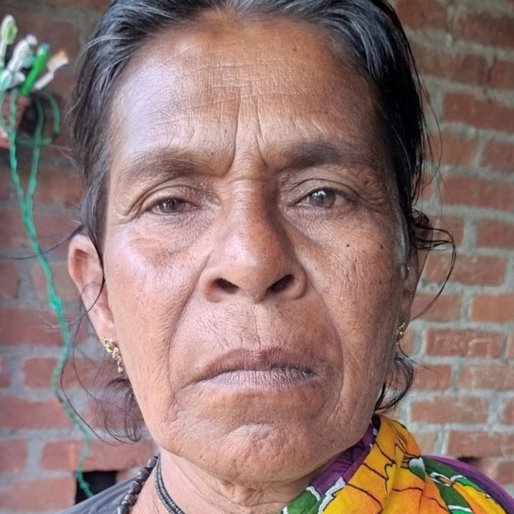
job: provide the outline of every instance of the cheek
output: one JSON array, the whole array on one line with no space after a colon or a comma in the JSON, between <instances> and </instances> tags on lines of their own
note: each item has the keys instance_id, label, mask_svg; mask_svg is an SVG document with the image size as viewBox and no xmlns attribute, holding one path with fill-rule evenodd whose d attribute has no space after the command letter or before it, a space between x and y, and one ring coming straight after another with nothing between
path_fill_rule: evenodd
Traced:
<instances>
[{"instance_id":1,"label":"cheek","mask_svg":"<svg viewBox=\"0 0 514 514\"><path fill-rule=\"evenodd\" d=\"M345 373L359 380L360 386L372 389L376 387L375 380L360 380L365 376L376 376L381 387L383 377L388 371L392 362L394 346L394 335L402 299L404 286L401 270L401 259L395 241L384 228L376 224L369 224L344 232L340 239L330 238L321 247L313 248L306 262L318 264L310 267L308 272L330 318L335 328L339 333L339 339L345 342L342 349Z\"/></svg>"},{"instance_id":2,"label":"cheek","mask_svg":"<svg viewBox=\"0 0 514 514\"><path fill-rule=\"evenodd\" d=\"M109 304L115 325L116 337L119 342L125 365L140 405L154 405L159 402L169 403L169 387L154 388L150 392L146 386L150 377L158 383L170 385L170 357L172 336L175 332L188 307L188 303L195 286L197 271L194 258L187 251L173 254L165 249L170 245L156 237L148 238L134 231L120 229L110 233L105 252L105 278Z\"/></svg>"},{"instance_id":3,"label":"cheek","mask_svg":"<svg viewBox=\"0 0 514 514\"><path fill-rule=\"evenodd\" d=\"M197 273L194 268L195 259L189 251L174 251L164 236L153 232L150 237L141 230L126 226L112 230L106 239L108 243L105 253L105 275L109 301L114 317L118 319L128 318L129 324L135 321L134 315L136 311L138 321L149 325L155 322L155 316L165 309L169 320L174 319L179 315L194 284Z\"/></svg>"},{"instance_id":4,"label":"cheek","mask_svg":"<svg viewBox=\"0 0 514 514\"><path fill-rule=\"evenodd\" d=\"M392 223L364 219L359 223L354 223L339 230L327 231L319 244L313 246L305 245L307 256L304 261L313 282L318 289L321 297L330 302L334 312L343 315L356 314L356 320L361 320L363 325L355 328L364 329L371 321L384 316L384 311L396 313L396 305L400 300L402 295L403 281L401 272L403 260L401 238Z\"/></svg>"}]
</instances>

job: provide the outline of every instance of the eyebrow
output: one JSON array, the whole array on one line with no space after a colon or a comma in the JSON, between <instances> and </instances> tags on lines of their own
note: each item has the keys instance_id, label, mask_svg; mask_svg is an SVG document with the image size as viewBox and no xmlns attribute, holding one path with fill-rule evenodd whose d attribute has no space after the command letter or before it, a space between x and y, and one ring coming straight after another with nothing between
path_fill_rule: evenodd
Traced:
<instances>
[{"instance_id":1,"label":"eyebrow","mask_svg":"<svg viewBox=\"0 0 514 514\"><path fill-rule=\"evenodd\" d=\"M361 145L347 142L339 144L326 141L315 141L284 144L276 147L271 153L275 161L269 168L279 170L299 170L317 166L334 164L350 168L355 167L366 168L378 175L382 175L385 167L384 159L367 144ZM212 165L215 158L212 152L204 153L182 148L163 147L130 154L127 163L120 166L120 173L116 182L132 181L135 177L147 179L163 176L169 177L190 176L196 174L216 174Z\"/></svg>"},{"instance_id":2,"label":"eyebrow","mask_svg":"<svg viewBox=\"0 0 514 514\"><path fill-rule=\"evenodd\" d=\"M379 154L367 144L360 145L352 142L345 142L340 144L324 141L318 142L305 142L287 145L281 150L282 158L284 162L283 168L294 169L303 169L315 166L334 164L350 167L365 167L378 174L382 174L385 166L384 157L380 158Z\"/></svg>"},{"instance_id":3,"label":"eyebrow","mask_svg":"<svg viewBox=\"0 0 514 514\"><path fill-rule=\"evenodd\" d=\"M186 150L166 147L152 149L130 154L124 163L120 165L118 177L116 181L117 184L132 183L136 178L141 179L151 179L164 176L171 178L175 177L193 175L200 169L204 169L209 168L208 159L199 159L197 153Z\"/></svg>"}]
</instances>

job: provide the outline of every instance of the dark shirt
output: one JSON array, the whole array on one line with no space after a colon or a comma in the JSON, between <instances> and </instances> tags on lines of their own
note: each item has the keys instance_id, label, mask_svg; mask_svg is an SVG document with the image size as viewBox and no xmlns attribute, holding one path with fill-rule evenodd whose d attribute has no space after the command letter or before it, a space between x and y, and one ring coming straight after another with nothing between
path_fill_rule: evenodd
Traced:
<instances>
[{"instance_id":1,"label":"dark shirt","mask_svg":"<svg viewBox=\"0 0 514 514\"><path fill-rule=\"evenodd\" d=\"M131 480L127 480L113 486L89 499L82 502L66 510L61 514L116 514L118 508L124 495L128 492Z\"/></svg>"}]
</instances>

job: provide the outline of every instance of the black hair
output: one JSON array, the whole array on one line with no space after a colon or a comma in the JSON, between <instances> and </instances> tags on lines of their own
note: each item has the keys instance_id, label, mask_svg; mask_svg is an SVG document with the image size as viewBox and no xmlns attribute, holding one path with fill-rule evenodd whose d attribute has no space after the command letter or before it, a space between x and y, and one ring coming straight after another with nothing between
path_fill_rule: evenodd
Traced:
<instances>
[{"instance_id":1,"label":"black hair","mask_svg":"<svg viewBox=\"0 0 514 514\"><path fill-rule=\"evenodd\" d=\"M79 75L72 99L71 116L72 140L75 157L85 179L85 194L82 205L81 222L95 246L101 263L107 192L107 179L109 167L109 126L110 108L124 69L141 47L163 30L193 23L208 10L232 10L240 16L280 17L307 23L322 30L334 46L344 52L370 84L381 116L382 128L390 152L407 246L412 253L420 249L430 249L446 241L435 240L427 217L415 208L423 183L423 165L427 148L425 124L422 106L422 89L409 44L396 13L387 2L380 0L114 0L105 13L83 55ZM404 396L413 382L413 368L406 354L397 352L392 383L386 384L377 403L377 410L391 408ZM125 390L135 409L130 383L124 380ZM127 411L127 427L133 414L132 408Z\"/></svg>"}]
</instances>

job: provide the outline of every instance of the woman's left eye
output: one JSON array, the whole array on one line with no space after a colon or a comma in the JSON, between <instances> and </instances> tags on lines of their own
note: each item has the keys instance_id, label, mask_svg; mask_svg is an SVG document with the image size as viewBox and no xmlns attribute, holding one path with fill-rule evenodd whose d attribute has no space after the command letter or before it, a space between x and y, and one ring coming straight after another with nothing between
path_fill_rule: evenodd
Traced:
<instances>
[{"instance_id":1,"label":"woman's left eye","mask_svg":"<svg viewBox=\"0 0 514 514\"><path fill-rule=\"evenodd\" d=\"M150 210L158 214L178 214L182 213L187 212L193 209L194 207L191 203L183 199L175 197L167 198L158 202L152 206Z\"/></svg>"},{"instance_id":2,"label":"woman's left eye","mask_svg":"<svg viewBox=\"0 0 514 514\"><path fill-rule=\"evenodd\" d=\"M325 209L329 209L335 206L337 202L342 196L340 192L332 188L321 188L307 194L302 200L301 203L306 204L313 207Z\"/></svg>"}]
</instances>

